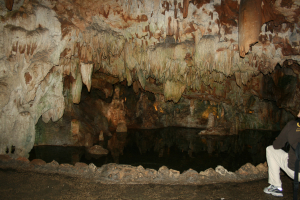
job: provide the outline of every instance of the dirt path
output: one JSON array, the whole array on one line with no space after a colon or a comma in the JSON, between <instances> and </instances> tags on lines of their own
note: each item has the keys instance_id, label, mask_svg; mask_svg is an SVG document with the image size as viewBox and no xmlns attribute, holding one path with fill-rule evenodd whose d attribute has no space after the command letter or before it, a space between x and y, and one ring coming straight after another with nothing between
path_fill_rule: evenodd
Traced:
<instances>
[{"instance_id":1,"label":"dirt path","mask_svg":"<svg viewBox=\"0 0 300 200\"><path fill-rule=\"evenodd\" d=\"M237 199L237 200L250 199L252 200L257 199L265 200L278 199L292 199L292 180L286 176L282 176L284 193L284 197L275 197L263 193L263 188L268 186L267 179L243 183L228 183L197 186L191 185L187 186L177 185L155 185L151 184L145 185L107 185L98 183L84 179L70 177L54 174L40 174L29 172L22 172L10 170L0 170L0 199L74 199L140 199L144 200L151 199L192 199L215 200L224 198L224 200Z\"/></svg>"}]
</instances>

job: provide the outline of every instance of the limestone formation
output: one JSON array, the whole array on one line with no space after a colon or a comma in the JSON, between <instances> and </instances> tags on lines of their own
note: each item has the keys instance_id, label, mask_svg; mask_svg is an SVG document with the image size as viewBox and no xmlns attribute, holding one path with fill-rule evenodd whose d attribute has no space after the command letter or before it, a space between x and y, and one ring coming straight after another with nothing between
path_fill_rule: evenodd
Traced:
<instances>
[{"instance_id":1,"label":"limestone formation","mask_svg":"<svg viewBox=\"0 0 300 200\"><path fill-rule=\"evenodd\" d=\"M300 95L299 83L300 63L300 27L299 22L300 6L298 1L237 0L190 1L186 0L170 1L148 0L141 1L133 0L106 1L92 0L75 1L65 0L40 0L34 1L24 0L0 0L0 110L0 153L8 152L14 156L27 156L34 144L37 133L35 126L42 116L42 123L66 123L71 131L71 123L74 118L81 124L78 136L77 144L91 146L94 141L98 140L100 131L109 134L108 125L113 130L117 130L118 124L142 128L164 127L174 125L192 127L204 127L207 123L209 112L216 116L215 123L236 131L247 128L279 129L300 110L298 102ZM132 86L135 94L129 92L116 95L111 102L107 101L113 94L113 88L118 84ZM86 88L91 93L97 88L104 92L105 98L97 101L91 100L82 94ZM93 106L79 105L89 101L94 102ZM137 111L134 116L130 108ZM12 146L16 148L12 154ZM64 114L65 118L59 122Z\"/></svg>"},{"instance_id":2,"label":"limestone formation","mask_svg":"<svg viewBox=\"0 0 300 200\"><path fill-rule=\"evenodd\" d=\"M199 173L192 169L190 169L182 173L173 169L169 169L165 166L163 166L157 171L153 169L145 169L141 166L136 167L128 165L119 165L114 163L106 164L101 167L97 167L92 163L88 164L76 162L74 166L69 164L60 164L55 161L48 163L40 159L35 159L30 162L25 158L21 158L13 159L6 155L0 155L0 169L7 169L24 170L42 173L57 173L63 175L86 178L90 180L94 180L103 184L149 184L188 185L186 184L198 185L228 182L242 182L260 179L267 177L267 173L260 171L259 173L253 165L255 171L248 171L248 173L244 174L229 172L222 166L218 166L215 170L211 168L208 169ZM249 166L248 162L245 166Z\"/></svg>"}]
</instances>

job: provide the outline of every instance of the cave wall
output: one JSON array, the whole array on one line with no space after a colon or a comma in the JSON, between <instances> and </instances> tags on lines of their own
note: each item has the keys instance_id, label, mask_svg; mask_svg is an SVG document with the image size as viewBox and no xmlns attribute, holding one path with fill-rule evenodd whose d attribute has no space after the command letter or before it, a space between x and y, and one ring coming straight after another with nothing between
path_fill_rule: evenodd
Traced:
<instances>
[{"instance_id":1,"label":"cave wall","mask_svg":"<svg viewBox=\"0 0 300 200\"><path fill-rule=\"evenodd\" d=\"M262 89L262 93L265 99L261 99L253 94L245 92L243 95L248 95L246 99L247 101L240 105L199 99L189 99L182 97L176 104L172 101L164 101L164 94L156 94L146 91L141 88L135 91L133 86L128 87L126 81L112 85L108 82L104 83L107 78L100 80L101 75L97 74L98 80L97 84L101 83L107 86L100 89L94 88L89 92L87 88L83 86L81 95L80 104L74 104L66 101L65 112L62 118L57 122L51 122L45 123L41 118L36 125L36 134L35 145L63 145L84 146L88 147L103 141L100 137L105 137L109 139L112 134L114 137L116 132L127 132L127 129L156 129L170 127L180 127L205 129L210 128L217 128L214 132L220 135L227 135L236 134L240 131L247 129L257 129L277 131L282 129L286 122L294 118L292 114L284 109L278 107L274 99L276 95L280 97L292 94L297 84L295 75L289 69L277 67L274 74L282 74L276 85L272 76L267 75L263 76ZM109 143L114 144L115 139L111 138ZM107 96L106 94L108 90L112 92ZM65 86L65 95L68 90Z\"/></svg>"},{"instance_id":2,"label":"cave wall","mask_svg":"<svg viewBox=\"0 0 300 200\"><path fill-rule=\"evenodd\" d=\"M254 2L261 7L262 22L257 42L246 42L249 52L245 52L245 57L240 57L239 36L248 30L247 21L241 29L239 25L240 1L230 0L199 1L195 0L161 1L155 0L83 1L55 0L21 1L0 1L0 50L0 153L10 152L13 145L15 149L14 156L26 156L34 144L35 126L41 116L44 122L57 121L63 116L66 104L66 111L70 110L70 103L80 103L82 84L86 85L88 92L94 86L102 87L95 75L97 71L111 76L106 82L113 83L125 81L128 86L153 93L165 101L182 102L191 108L191 99L207 101L222 104L224 109L230 106L234 109L245 107L250 98L254 98L256 102L264 102L257 107L264 107L265 100L274 101L269 103L295 115L300 107L297 103L299 96L299 65L300 61L299 50L300 31L299 16L299 3L295 1L267 0ZM273 73L278 64L288 71ZM69 91L64 93L66 76L68 77ZM104 93L108 96L112 96L112 89L108 87ZM78 130L78 122L73 120L74 131ZM267 79L263 76L271 74L268 84L264 84ZM294 82L294 89L285 84ZM251 125L259 128L269 125ZM120 102L116 101L114 106L121 106ZM286 80L284 74L288 75L290 79ZM124 120L121 114L120 121ZM263 87L269 87L267 91ZM290 89L281 92L285 88ZM120 129L124 129L121 123ZM260 117L265 115L256 114Z\"/></svg>"}]
</instances>

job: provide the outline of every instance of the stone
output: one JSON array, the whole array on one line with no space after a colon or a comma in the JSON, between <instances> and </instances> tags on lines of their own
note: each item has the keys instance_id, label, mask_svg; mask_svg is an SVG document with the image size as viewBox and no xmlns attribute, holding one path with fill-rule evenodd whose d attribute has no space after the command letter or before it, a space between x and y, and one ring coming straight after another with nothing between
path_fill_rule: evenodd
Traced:
<instances>
[{"instance_id":1,"label":"stone","mask_svg":"<svg viewBox=\"0 0 300 200\"><path fill-rule=\"evenodd\" d=\"M199 180L199 173L196 171L192 169L188 169L190 170L185 171L180 175L182 180L182 178L188 181L189 182L195 182Z\"/></svg>"},{"instance_id":2,"label":"stone","mask_svg":"<svg viewBox=\"0 0 300 200\"><path fill-rule=\"evenodd\" d=\"M250 163L248 163L244 165L239 169L238 169L236 173L240 174L241 175L252 175L257 174L259 173L259 169L258 169Z\"/></svg>"},{"instance_id":3,"label":"stone","mask_svg":"<svg viewBox=\"0 0 300 200\"><path fill-rule=\"evenodd\" d=\"M209 177L215 177L219 175L220 174L216 172L213 168L210 168L204 171L201 171L199 174L199 175Z\"/></svg>"},{"instance_id":4,"label":"stone","mask_svg":"<svg viewBox=\"0 0 300 200\"><path fill-rule=\"evenodd\" d=\"M136 168L138 172L144 172L145 170L143 166L140 165Z\"/></svg>"},{"instance_id":5,"label":"stone","mask_svg":"<svg viewBox=\"0 0 300 200\"><path fill-rule=\"evenodd\" d=\"M46 165L46 162L40 159L33 159L30 163L33 165L41 166Z\"/></svg>"},{"instance_id":6,"label":"stone","mask_svg":"<svg viewBox=\"0 0 300 200\"><path fill-rule=\"evenodd\" d=\"M93 139L91 133L85 133L84 138L84 146L87 147L91 147L93 144Z\"/></svg>"},{"instance_id":7,"label":"stone","mask_svg":"<svg viewBox=\"0 0 300 200\"><path fill-rule=\"evenodd\" d=\"M232 133L228 128L220 127L215 127L211 128L208 129L204 130L203 130L198 133L198 135L231 135Z\"/></svg>"},{"instance_id":8,"label":"stone","mask_svg":"<svg viewBox=\"0 0 300 200\"><path fill-rule=\"evenodd\" d=\"M157 178L158 174L158 172L156 170L152 169L146 169L145 172L146 177L148 177L152 179L152 180Z\"/></svg>"},{"instance_id":9,"label":"stone","mask_svg":"<svg viewBox=\"0 0 300 200\"><path fill-rule=\"evenodd\" d=\"M257 165L256 168L259 172L263 172L264 173L268 172L268 168L263 164L261 163Z\"/></svg>"},{"instance_id":10,"label":"stone","mask_svg":"<svg viewBox=\"0 0 300 200\"><path fill-rule=\"evenodd\" d=\"M85 163L80 162L76 162L74 166L78 168L85 168L89 166Z\"/></svg>"},{"instance_id":11,"label":"stone","mask_svg":"<svg viewBox=\"0 0 300 200\"><path fill-rule=\"evenodd\" d=\"M169 170L170 174L169 172L169 177L172 178L178 179L180 176L180 172L176 170L172 169Z\"/></svg>"},{"instance_id":12,"label":"stone","mask_svg":"<svg viewBox=\"0 0 300 200\"><path fill-rule=\"evenodd\" d=\"M161 166L163 167L160 167L158 171L158 175L160 175L164 178L169 178L169 173L170 173L168 168L165 166Z\"/></svg>"},{"instance_id":13,"label":"stone","mask_svg":"<svg viewBox=\"0 0 300 200\"><path fill-rule=\"evenodd\" d=\"M75 141L79 141L78 140L80 136L80 131L79 133L80 127L80 122L76 119L72 119L71 124L71 129L72 137Z\"/></svg>"},{"instance_id":14,"label":"stone","mask_svg":"<svg viewBox=\"0 0 300 200\"><path fill-rule=\"evenodd\" d=\"M2 154L0 154L0 155L0 160L3 161L8 161L13 159L8 155Z\"/></svg>"},{"instance_id":15,"label":"stone","mask_svg":"<svg viewBox=\"0 0 300 200\"><path fill-rule=\"evenodd\" d=\"M57 172L57 170L59 167L59 163L57 161L53 160L52 162L46 164L44 170L44 172L48 172L46 173L51 172Z\"/></svg>"},{"instance_id":16,"label":"stone","mask_svg":"<svg viewBox=\"0 0 300 200\"><path fill-rule=\"evenodd\" d=\"M207 130L208 129L213 128L215 124L215 119L213 118L215 118L213 113L210 113L208 116Z\"/></svg>"},{"instance_id":17,"label":"stone","mask_svg":"<svg viewBox=\"0 0 300 200\"><path fill-rule=\"evenodd\" d=\"M117 127L116 132L127 132L127 128L126 123L122 122L120 123L118 123Z\"/></svg>"},{"instance_id":18,"label":"stone","mask_svg":"<svg viewBox=\"0 0 300 200\"><path fill-rule=\"evenodd\" d=\"M104 147L97 145L93 145L95 146L90 147L87 149L88 153L95 155L107 155L109 151L108 150L103 148Z\"/></svg>"},{"instance_id":19,"label":"stone","mask_svg":"<svg viewBox=\"0 0 300 200\"><path fill-rule=\"evenodd\" d=\"M95 172L97 169L97 167L92 163L91 162L88 166L89 169L93 172Z\"/></svg>"},{"instance_id":20,"label":"stone","mask_svg":"<svg viewBox=\"0 0 300 200\"><path fill-rule=\"evenodd\" d=\"M76 174L80 173L77 169L77 168L70 164L64 163L66 164L60 164L57 170L58 170L59 173L69 175L78 175Z\"/></svg>"},{"instance_id":21,"label":"stone","mask_svg":"<svg viewBox=\"0 0 300 200\"><path fill-rule=\"evenodd\" d=\"M15 160L22 162L23 163L29 163L30 162L27 158L23 157L19 157Z\"/></svg>"},{"instance_id":22,"label":"stone","mask_svg":"<svg viewBox=\"0 0 300 200\"><path fill-rule=\"evenodd\" d=\"M60 164L56 161L54 160L51 162L47 164L49 164L53 166L58 167L59 165Z\"/></svg>"},{"instance_id":23,"label":"stone","mask_svg":"<svg viewBox=\"0 0 300 200\"><path fill-rule=\"evenodd\" d=\"M103 132L101 129L99 136L99 141L104 141L104 137Z\"/></svg>"},{"instance_id":24,"label":"stone","mask_svg":"<svg viewBox=\"0 0 300 200\"><path fill-rule=\"evenodd\" d=\"M218 165L215 170L216 172L222 176L237 176L232 172L230 172L222 166L220 165Z\"/></svg>"}]
</instances>

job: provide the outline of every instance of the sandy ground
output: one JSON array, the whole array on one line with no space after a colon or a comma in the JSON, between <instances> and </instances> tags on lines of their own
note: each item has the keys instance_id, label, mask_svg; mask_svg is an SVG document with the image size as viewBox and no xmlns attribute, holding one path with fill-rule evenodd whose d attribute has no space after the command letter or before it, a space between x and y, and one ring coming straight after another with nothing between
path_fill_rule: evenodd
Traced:
<instances>
[{"instance_id":1,"label":"sandy ground","mask_svg":"<svg viewBox=\"0 0 300 200\"><path fill-rule=\"evenodd\" d=\"M264 193L262 189L268 185L267 179L242 183L228 183L205 185L155 185L151 184L139 185L114 185L100 184L94 181L55 174L41 174L30 172L21 172L13 170L4 170L0 169L0 199L40 199L124 199L140 199L144 200L151 199L192 199L215 200L219 199L230 200L235 199L239 200L248 199L259 199L263 200L280 199L292 199L293 191L292 180L285 175L282 176L283 188L284 197L276 197Z\"/></svg>"}]
</instances>

